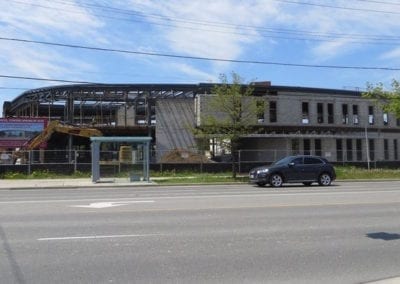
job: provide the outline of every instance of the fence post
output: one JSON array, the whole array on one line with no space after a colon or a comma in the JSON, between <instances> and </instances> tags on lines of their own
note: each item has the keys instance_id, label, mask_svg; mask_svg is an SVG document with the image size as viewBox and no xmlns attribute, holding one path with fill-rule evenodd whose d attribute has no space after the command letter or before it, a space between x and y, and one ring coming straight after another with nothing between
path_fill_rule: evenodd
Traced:
<instances>
[{"instance_id":1,"label":"fence post","mask_svg":"<svg viewBox=\"0 0 400 284\"><path fill-rule=\"evenodd\" d=\"M241 173L241 150L238 150L238 172Z\"/></svg>"},{"instance_id":2,"label":"fence post","mask_svg":"<svg viewBox=\"0 0 400 284\"><path fill-rule=\"evenodd\" d=\"M31 168L32 152L34 150L29 150L28 155L28 175L32 174L31 173Z\"/></svg>"},{"instance_id":3,"label":"fence post","mask_svg":"<svg viewBox=\"0 0 400 284\"><path fill-rule=\"evenodd\" d=\"M74 150L74 174L76 174L77 170L77 159L79 154L78 154L77 150Z\"/></svg>"}]
</instances>

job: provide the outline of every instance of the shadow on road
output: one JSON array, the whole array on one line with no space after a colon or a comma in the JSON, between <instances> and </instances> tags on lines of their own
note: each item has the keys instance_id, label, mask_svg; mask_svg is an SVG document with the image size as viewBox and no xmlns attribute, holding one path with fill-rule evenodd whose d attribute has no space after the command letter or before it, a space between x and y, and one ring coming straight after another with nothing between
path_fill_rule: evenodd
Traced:
<instances>
[{"instance_id":1,"label":"shadow on road","mask_svg":"<svg viewBox=\"0 0 400 284\"><path fill-rule=\"evenodd\" d=\"M23 284L27 282L24 279L23 274L16 260L12 250L5 233L2 226L0 224L0 240L4 249L5 254L9 261L13 275L14 275L16 283Z\"/></svg>"},{"instance_id":2,"label":"shadow on road","mask_svg":"<svg viewBox=\"0 0 400 284\"><path fill-rule=\"evenodd\" d=\"M365 235L368 237L374 239L379 239L387 241L396 240L400 239L400 234L393 233L381 232L378 232L374 233L370 233Z\"/></svg>"}]
</instances>

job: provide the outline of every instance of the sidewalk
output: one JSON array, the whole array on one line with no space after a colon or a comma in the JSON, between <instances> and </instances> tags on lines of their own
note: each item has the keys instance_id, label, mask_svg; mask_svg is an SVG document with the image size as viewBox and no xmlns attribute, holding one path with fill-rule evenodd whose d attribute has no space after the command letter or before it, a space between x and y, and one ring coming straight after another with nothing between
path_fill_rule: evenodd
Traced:
<instances>
[{"instance_id":1,"label":"sidewalk","mask_svg":"<svg viewBox=\"0 0 400 284\"><path fill-rule=\"evenodd\" d=\"M92 182L91 178L79 178L75 179L21 179L17 180L7 179L0 179L0 189L32 189L55 188L71 188L86 187L90 188L113 187L120 187L143 186L147 186L156 184L152 181L149 182L145 181L138 181L132 182L125 178L118 178L103 179L99 182L95 183Z\"/></svg>"}]
</instances>

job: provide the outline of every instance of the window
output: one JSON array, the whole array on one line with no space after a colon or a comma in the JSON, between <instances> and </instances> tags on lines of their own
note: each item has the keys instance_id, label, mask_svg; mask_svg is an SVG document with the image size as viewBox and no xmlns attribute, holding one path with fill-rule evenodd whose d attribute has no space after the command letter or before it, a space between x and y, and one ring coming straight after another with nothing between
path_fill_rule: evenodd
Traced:
<instances>
[{"instance_id":1,"label":"window","mask_svg":"<svg viewBox=\"0 0 400 284\"><path fill-rule=\"evenodd\" d=\"M389 160L389 143L388 139L384 139L384 158L385 160Z\"/></svg>"},{"instance_id":2,"label":"window","mask_svg":"<svg viewBox=\"0 0 400 284\"><path fill-rule=\"evenodd\" d=\"M299 154L300 152L300 143L299 139L293 139L291 140L292 148L292 154L295 155Z\"/></svg>"},{"instance_id":3,"label":"window","mask_svg":"<svg viewBox=\"0 0 400 284\"><path fill-rule=\"evenodd\" d=\"M394 159L397 160L398 160L398 144L397 139L394 139L393 141L394 155Z\"/></svg>"},{"instance_id":4,"label":"window","mask_svg":"<svg viewBox=\"0 0 400 284\"><path fill-rule=\"evenodd\" d=\"M259 100L256 102L257 112L257 122L259 123L263 123L265 116L264 118L265 102L263 100Z\"/></svg>"},{"instance_id":5,"label":"window","mask_svg":"<svg viewBox=\"0 0 400 284\"><path fill-rule=\"evenodd\" d=\"M324 121L323 105L323 103L317 103L317 122L319 123L323 123Z\"/></svg>"},{"instance_id":6,"label":"window","mask_svg":"<svg viewBox=\"0 0 400 284\"><path fill-rule=\"evenodd\" d=\"M315 139L315 154L318 156L322 156L322 152L321 139Z\"/></svg>"},{"instance_id":7,"label":"window","mask_svg":"<svg viewBox=\"0 0 400 284\"><path fill-rule=\"evenodd\" d=\"M384 112L383 115L383 123L384 125L388 125L389 121L388 113Z\"/></svg>"},{"instance_id":8,"label":"window","mask_svg":"<svg viewBox=\"0 0 400 284\"><path fill-rule=\"evenodd\" d=\"M291 162L294 163L295 165L302 164L303 164L303 158L301 157L297 158L296 158Z\"/></svg>"},{"instance_id":9,"label":"window","mask_svg":"<svg viewBox=\"0 0 400 284\"><path fill-rule=\"evenodd\" d=\"M353 159L353 152L352 143L352 139L346 139L346 157L347 161L352 161Z\"/></svg>"},{"instance_id":10,"label":"window","mask_svg":"<svg viewBox=\"0 0 400 284\"><path fill-rule=\"evenodd\" d=\"M305 157L304 160L304 164L323 164L323 161L317 158L311 157Z\"/></svg>"},{"instance_id":11,"label":"window","mask_svg":"<svg viewBox=\"0 0 400 284\"><path fill-rule=\"evenodd\" d=\"M312 154L310 152L311 149L310 144L310 139L304 139L303 143L304 155L308 155Z\"/></svg>"},{"instance_id":12,"label":"window","mask_svg":"<svg viewBox=\"0 0 400 284\"><path fill-rule=\"evenodd\" d=\"M361 161L362 159L362 140L360 139L356 139L356 153L357 161Z\"/></svg>"},{"instance_id":13,"label":"window","mask_svg":"<svg viewBox=\"0 0 400 284\"><path fill-rule=\"evenodd\" d=\"M374 123L374 110L373 106L369 106L368 109L368 123L371 125L375 124Z\"/></svg>"},{"instance_id":14,"label":"window","mask_svg":"<svg viewBox=\"0 0 400 284\"><path fill-rule=\"evenodd\" d=\"M333 124L334 122L334 107L332 103L328 103L327 108L328 106L328 122L329 124Z\"/></svg>"},{"instance_id":15,"label":"window","mask_svg":"<svg viewBox=\"0 0 400 284\"><path fill-rule=\"evenodd\" d=\"M269 104L269 121L272 123L277 122L277 102L275 101L270 101Z\"/></svg>"},{"instance_id":16,"label":"window","mask_svg":"<svg viewBox=\"0 0 400 284\"><path fill-rule=\"evenodd\" d=\"M303 102L302 105L302 123L304 124L308 124L309 122L309 106L308 102Z\"/></svg>"},{"instance_id":17,"label":"window","mask_svg":"<svg viewBox=\"0 0 400 284\"><path fill-rule=\"evenodd\" d=\"M368 140L369 148L369 155L370 161L374 161L375 159L375 146L374 139L370 139Z\"/></svg>"},{"instance_id":18,"label":"window","mask_svg":"<svg viewBox=\"0 0 400 284\"><path fill-rule=\"evenodd\" d=\"M348 106L347 104L343 104L342 107L342 123L344 124L348 124Z\"/></svg>"},{"instance_id":19,"label":"window","mask_svg":"<svg viewBox=\"0 0 400 284\"><path fill-rule=\"evenodd\" d=\"M357 125L358 123L359 125L358 107L358 105L354 105L352 106L353 112L353 124Z\"/></svg>"},{"instance_id":20,"label":"window","mask_svg":"<svg viewBox=\"0 0 400 284\"><path fill-rule=\"evenodd\" d=\"M337 157L337 161L343 161L343 153L342 140L340 139L336 139L336 147Z\"/></svg>"}]
</instances>

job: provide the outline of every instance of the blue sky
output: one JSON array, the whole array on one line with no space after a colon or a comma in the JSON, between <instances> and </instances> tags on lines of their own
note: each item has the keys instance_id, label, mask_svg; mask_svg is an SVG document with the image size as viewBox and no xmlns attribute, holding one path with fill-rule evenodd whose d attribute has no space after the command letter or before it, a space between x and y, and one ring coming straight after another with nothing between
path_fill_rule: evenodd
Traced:
<instances>
[{"instance_id":1,"label":"blue sky","mask_svg":"<svg viewBox=\"0 0 400 284\"><path fill-rule=\"evenodd\" d=\"M0 0L0 96L0 110L5 100L11 100L27 89L64 84L59 82L13 79L4 76L28 77L104 83L182 83L219 82L219 75L236 72L246 81L271 81L273 85L281 85L346 89L365 88L367 82L381 82L390 87L391 79L399 79L400 70L400 1L390 0L375 1L359 0L253 0L245 1L223 0L162 1L140 0ZM129 51L138 53L124 53L99 51L8 40L11 39L34 41ZM200 60L146 55L142 53L244 61L240 63L215 60ZM321 68L316 66L378 67L394 70L346 68ZM310 65L315 67L288 66L284 64ZM245 63L253 60L260 63Z\"/></svg>"}]
</instances>

